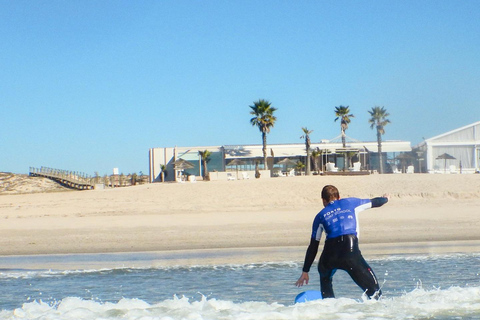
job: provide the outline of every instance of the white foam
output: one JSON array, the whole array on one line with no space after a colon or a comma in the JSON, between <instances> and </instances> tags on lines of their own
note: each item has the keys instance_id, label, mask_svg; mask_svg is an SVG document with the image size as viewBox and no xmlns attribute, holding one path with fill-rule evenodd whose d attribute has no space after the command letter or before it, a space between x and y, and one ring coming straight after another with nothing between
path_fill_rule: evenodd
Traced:
<instances>
[{"instance_id":1,"label":"white foam","mask_svg":"<svg viewBox=\"0 0 480 320\"><path fill-rule=\"evenodd\" d=\"M137 299L123 299L115 303L94 301L71 297L50 304L40 301L26 303L20 308L13 310L4 310L0 312L0 320L27 319L53 319L57 320L108 319L137 320L158 319L165 320L186 319L199 320L203 319L216 320L247 320L288 319L292 320L327 319L416 319L421 318L452 319L456 318L467 319L480 319L480 287L461 288L453 287L445 290L432 290L416 289L399 297L383 298L379 301L371 300L362 301L344 298L320 300L292 305L284 305L276 303L254 302L235 303L230 301L202 298L198 301L193 301L183 297L175 297L153 304Z\"/></svg>"},{"instance_id":2,"label":"white foam","mask_svg":"<svg viewBox=\"0 0 480 320\"><path fill-rule=\"evenodd\" d=\"M126 273L131 272L150 270L177 270L181 269L198 272L200 269L223 270L231 270L235 271L239 270L262 269L266 269L270 268L274 269L280 267L298 268L300 264L297 262L264 262L266 263L248 264L236 264L214 265L194 265L186 267L184 266L159 266L137 267L127 267L105 268L93 269L53 270L40 270L18 269L2 269L0 272L0 279L21 279L44 278L59 276L74 275L88 274L103 273L122 272Z\"/></svg>"}]
</instances>

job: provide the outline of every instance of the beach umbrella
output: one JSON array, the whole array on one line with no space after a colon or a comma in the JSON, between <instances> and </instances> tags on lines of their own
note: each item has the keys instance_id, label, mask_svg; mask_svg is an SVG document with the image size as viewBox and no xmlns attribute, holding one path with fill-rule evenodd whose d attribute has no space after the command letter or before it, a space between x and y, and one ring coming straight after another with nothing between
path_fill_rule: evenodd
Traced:
<instances>
[{"instance_id":1,"label":"beach umbrella","mask_svg":"<svg viewBox=\"0 0 480 320\"><path fill-rule=\"evenodd\" d=\"M174 166L176 170L183 170L187 169L194 168L194 165L191 163L183 159L179 159L174 162Z\"/></svg>"},{"instance_id":2,"label":"beach umbrella","mask_svg":"<svg viewBox=\"0 0 480 320\"><path fill-rule=\"evenodd\" d=\"M408 153L402 153L395 157L395 160L399 160L401 165L402 165L403 171L404 172L405 170L405 166L407 161L412 159L414 158L412 154Z\"/></svg>"},{"instance_id":3,"label":"beach umbrella","mask_svg":"<svg viewBox=\"0 0 480 320\"><path fill-rule=\"evenodd\" d=\"M285 172L289 166L292 167L296 166L297 164L297 162L289 158L285 158L276 163L279 164L281 164L285 166Z\"/></svg>"},{"instance_id":4,"label":"beach umbrella","mask_svg":"<svg viewBox=\"0 0 480 320\"><path fill-rule=\"evenodd\" d=\"M411 159L414 157L409 153L402 153L395 157L396 160L406 160Z\"/></svg>"},{"instance_id":5,"label":"beach umbrella","mask_svg":"<svg viewBox=\"0 0 480 320\"><path fill-rule=\"evenodd\" d=\"M175 170L180 171L180 176L183 182L184 178L184 174L183 171L186 169L194 168L194 165L191 163L185 160L180 158L173 163L174 165Z\"/></svg>"},{"instance_id":6,"label":"beach umbrella","mask_svg":"<svg viewBox=\"0 0 480 320\"><path fill-rule=\"evenodd\" d=\"M453 160L457 159L453 156L447 153L443 153L445 154L440 155L436 158L437 160L440 159L444 159L444 172L446 172L446 161L449 160Z\"/></svg>"},{"instance_id":7,"label":"beach umbrella","mask_svg":"<svg viewBox=\"0 0 480 320\"><path fill-rule=\"evenodd\" d=\"M228 163L227 162L227 166L231 166L235 165L236 166L244 164L244 161L239 159L234 159Z\"/></svg>"},{"instance_id":8,"label":"beach umbrella","mask_svg":"<svg viewBox=\"0 0 480 320\"><path fill-rule=\"evenodd\" d=\"M237 178L238 180L238 166L241 165L245 164L246 163L242 160L238 159L234 159L228 163L227 166L235 166L236 168L236 172Z\"/></svg>"},{"instance_id":9,"label":"beach umbrella","mask_svg":"<svg viewBox=\"0 0 480 320\"><path fill-rule=\"evenodd\" d=\"M288 166L296 166L297 164L297 162L289 158L285 158L283 159L276 164L282 164Z\"/></svg>"}]
</instances>

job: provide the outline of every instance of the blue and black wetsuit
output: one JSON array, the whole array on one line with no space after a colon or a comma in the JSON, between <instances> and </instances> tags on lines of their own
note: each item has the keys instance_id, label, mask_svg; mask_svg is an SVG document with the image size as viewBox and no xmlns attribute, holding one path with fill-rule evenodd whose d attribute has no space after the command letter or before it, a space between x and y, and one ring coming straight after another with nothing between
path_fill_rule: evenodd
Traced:
<instances>
[{"instance_id":1,"label":"blue and black wetsuit","mask_svg":"<svg viewBox=\"0 0 480 320\"><path fill-rule=\"evenodd\" d=\"M348 198L332 201L316 215L313 224L311 241L306 254L303 271L308 272L315 259L323 231L326 233L326 238L324 248L322 252L318 266L322 294L323 298L335 297L332 286L332 278L337 269L345 270L359 287L370 297L379 297L381 293L377 279L372 270L361 254L358 244L359 227L358 220L358 212L374 207L380 207L389 200L383 196L378 198L368 199Z\"/></svg>"}]
</instances>

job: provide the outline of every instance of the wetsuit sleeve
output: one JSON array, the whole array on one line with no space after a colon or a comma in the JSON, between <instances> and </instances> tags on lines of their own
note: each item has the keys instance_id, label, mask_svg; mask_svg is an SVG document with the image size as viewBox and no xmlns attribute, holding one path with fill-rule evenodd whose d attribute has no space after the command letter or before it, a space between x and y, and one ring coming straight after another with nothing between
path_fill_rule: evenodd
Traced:
<instances>
[{"instance_id":1,"label":"wetsuit sleeve","mask_svg":"<svg viewBox=\"0 0 480 320\"><path fill-rule=\"evenodd\" d=\"M314 261L318 251L318 248L320 241L316 240L315 238L311 238L311 240L310 244L307 249L303 268L302 272L309 272L310 268Z\"/></svg>"},{"instance_id":2,"label":"wetsuit sleeve","mask_svg":"<svg viewBox=\"0 0 480 320\"><path fill-rule=\"evenodd\" d=\"M371 200L372 204L372 208L379 207L383 205L388 202L388 198L384 197L377 197L372 199Z\"/></svg>"}]
</instances>

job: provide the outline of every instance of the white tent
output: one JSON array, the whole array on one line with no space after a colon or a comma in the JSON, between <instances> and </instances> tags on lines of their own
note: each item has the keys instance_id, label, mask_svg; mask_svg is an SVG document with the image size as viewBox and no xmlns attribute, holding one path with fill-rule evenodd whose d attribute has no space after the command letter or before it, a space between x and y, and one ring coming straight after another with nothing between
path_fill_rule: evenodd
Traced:
<instances>
[{"instance_id":1,"label":"white tent","mask_svg":"<svg viewBox=\"0 0 480 320\"><path fill-rule=\"evenodd\" d=\"M429 173L443 173L445 166L453 168L452 172L473 173L479 170L480 162L480 121L445 133L428 139L418 145L415 149L424 160L426 168ZM444 153L451 155L456 159L450 159L445 161L437 158Z\"/></svg>"}]
</instances>

